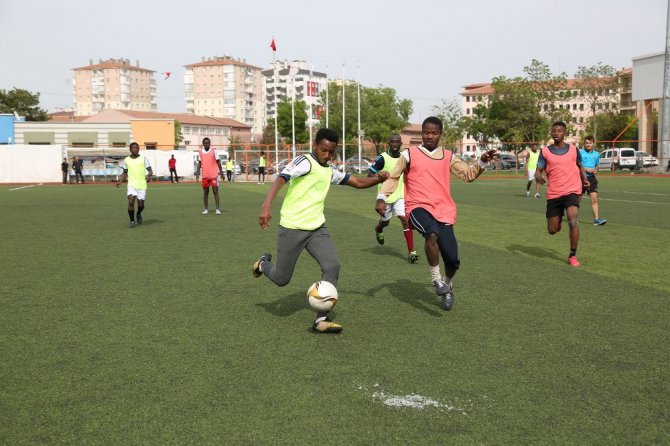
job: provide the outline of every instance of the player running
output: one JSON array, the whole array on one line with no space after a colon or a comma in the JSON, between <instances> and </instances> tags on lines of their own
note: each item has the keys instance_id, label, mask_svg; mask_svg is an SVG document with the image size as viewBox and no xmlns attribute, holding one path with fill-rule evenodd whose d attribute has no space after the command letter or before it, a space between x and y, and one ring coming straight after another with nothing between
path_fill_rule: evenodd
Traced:
<instances>
[{"instance_id":1,"label":"player running","mask_svg":"<svg viewBox=\"0 0 670 446\"><path fill-rule=\"evenodd\" d=\"M376 241L381 245L385 243L383 229L390 224L391 216L396 215L402 224L404 237L406 241L408 252L408 261L411 263L417 263L419 257L414 249L413 233L408 224L405 212L404 187L404 176L400 175L397 189L385 200L386 204L385 212L379 220L375 228ZM385 171L390 172L399 160L402 143L400 135L394 134L389 137L388 144L389 150L379 155L375 160L368 173L369 177L374 176L381 171ZM381 184L378 189L379 192Z\"/></svg>"},{"instance_id":2,"label":"player running","mask_svg":"<svg viewBox=\"0 0 670 446\"><path fill-rule=\"evenodd\" d=\"M128 179L127 191L128 203L128 214L130 219L129 228L135 228L137 224L142 224L143 219L142 214L145 206L146 194L149 180L153 174L149 161L145 156L139 154L139 143L133 142L129 147L131 155L126 157L121 161L120 166L123 170L120 180L114 184L118 188L124 180ZM138 204L136 218L135 217L135 200Z\"/></svg>"}]
</instances>

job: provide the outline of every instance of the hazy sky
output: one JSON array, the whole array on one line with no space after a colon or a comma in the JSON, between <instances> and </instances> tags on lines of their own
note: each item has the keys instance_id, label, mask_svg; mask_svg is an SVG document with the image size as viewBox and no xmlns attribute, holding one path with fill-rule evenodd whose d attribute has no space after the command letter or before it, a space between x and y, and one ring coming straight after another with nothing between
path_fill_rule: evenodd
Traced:
<instances>
[{"instance_id":1,"label":"hazy sky","mask_svg":"<svg viewBox=\"0 0 670 446\"><path fill-rule=\"evenodd\" d=\"M356 65L360 67L361 84L372 87L381 85L394 88L399 97L414 101L413 122L421 122L441 100L457 98L463 85L489 81L495 76L523 76L523 68L535 58L549 65L555 73L563 71L572 76L579 66L590 66L600 62L619 68L632 65L632 57L664 51L668 0L564 0L560 1L538 0L430 0L238 1L193 0L181 2L146 0L116 0L105 2L90 0L0 0L0 89L22 88L41 93L41 106L51 111L72 106L72 68L88 65L90 59L126 58L156 72L173 72L169 81L156 74L158 111L185 112L183 89L184 65L199 62L203 56L228 55L265 68L272 62L271 39L275 37L278 59L300 59L313 63L317 71L328 71L331 78L341 78L343 62L347 79L356 79Z\"/></svg>"}]
</instances>

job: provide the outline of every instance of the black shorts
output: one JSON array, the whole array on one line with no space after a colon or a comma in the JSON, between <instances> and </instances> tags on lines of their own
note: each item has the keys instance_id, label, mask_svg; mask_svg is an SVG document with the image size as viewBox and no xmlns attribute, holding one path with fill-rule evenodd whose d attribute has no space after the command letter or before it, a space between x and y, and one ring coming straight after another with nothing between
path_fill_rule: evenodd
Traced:
<instances>
[{"instance_id":1,"label":"black shorts","mask_svg":"<svg viewBox=\"0 0 670 446\"><path fill-rule=\"evenodd\" d=\"M590 188L583 188L583 192L584 194L588 193L589 194L598 192L598 181L595 175L587 175L587 177L586 177L590 184Z\"/></svg>"},{"instance_id":2,"label":"black shorts","mask_svg":"<svg viewBox=\"0 0 670 446\"><path fill-rule=\"evenodd\" d=\"M265 175L266 171L266 167L259 167L258 173L264 175Z\"/></svg>"},{"instance_id":3,"label":"black shorts","mask_svg":"<svg viewBox=\"0 0 670 446\"><path fill-rule=\"evenodd\" d=\"M552 217L564 215L564 210L570 207L579 207L581 195L577 194L570 194L563 196L552 199L548 199L547 202L546 217L547 219Z\"/></svg>"}]
</instances>

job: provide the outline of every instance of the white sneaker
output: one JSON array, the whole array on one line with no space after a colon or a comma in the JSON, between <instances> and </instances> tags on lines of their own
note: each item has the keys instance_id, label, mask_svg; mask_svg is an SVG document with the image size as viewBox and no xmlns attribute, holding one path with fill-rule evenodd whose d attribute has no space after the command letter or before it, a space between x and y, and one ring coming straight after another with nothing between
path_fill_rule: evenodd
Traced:
<instances>
[{"instance_id":1,"label":"white sneaker","mask_svg":"<svg viewBox=\"0 0 670 446\"><path fill-rule=\"evenodd\" d=\"M218 209L216 209L216 215L221 215L221 211Z\"/></svg>"},{"instance_id":2,"label":"white sneaker","mask_svg":"<svg viewBox=\"0 0 670 446\"><path fill-rule=\"evenodd\" d=\"M530 196L530 192L528 191L526 191L526 196L529 197Z\"/></svg>"},{"instance_id":3,"label":"white sneaker","mask_svg":"<svg viewBox=\"0 0 670 446\"><path fill-rule=\"evenodd\" d=\"M539 198L542 196L538 193L536 193L535 196L535 198Z\"/></svg>"},{"instance_id":4,"label":"white sneaker","mask_svg":"<svg viewBox=\"0 0 670 446\"><path fill-rule=\"evenodd\" d=\"M205 209L202 213L202 215L207 215L208 213L208 209Z\"/></svg>"}]
</instances>

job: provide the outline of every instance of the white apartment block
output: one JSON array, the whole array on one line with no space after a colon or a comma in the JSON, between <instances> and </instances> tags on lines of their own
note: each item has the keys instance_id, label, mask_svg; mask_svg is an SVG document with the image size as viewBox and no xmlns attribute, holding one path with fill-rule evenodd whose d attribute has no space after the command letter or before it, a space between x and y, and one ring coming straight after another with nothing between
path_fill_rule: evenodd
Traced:
<instances>
[{"instance_id":1,"label":"white apartment block","mask_svg":"<svg viewBox=\"0 0 670 446\"><path fill-rule=\"evenodd\" d=\"M129 59L109 59L95 64L91 60L89 65L73 69L74 73L73 83L74 111L75 116L88 116L99 112L105 109L111 109L141 111L156 111L156 83L154 77L154 71L139 67L139 60L135 65L131 65Z\"/></svg>"},{"instance_id":2,"label":"white apartment block","mask_svg":"<svg viewBox=\"0 0 670 446\"><path fill-rule=\"evenodd\" d=\"M275 62L275 67L271 67L262 71L263 79L263 90L265 95L264 108L264 115L265 121L274 118L276 111L275 96L278 103L286 99L290 100L294 98L298 101L304 101L308 106L307 110L308 114L311 105L312 115L307 117L312 126L318 123L322 107L320 93L325 90L328 81L325 73L311 70L311 66L308 62L299 60L290 61L284 60Z\"/></svg>"},{"instance_id":3,"label":"white apartment block","mask_svg":"<svg viewBox=\"0 0 670 446\"><path fill-rule=\"evenodd\" d=\"M564 93L571 92L562 100L558 99L556 104L559 109L568 109L572 117L571 125L572 131L566 137L566 141L577 142L583 137L587 122L592 112L588 101L581 90L579 90L575 79L568 79ZM602 91L596 113L606 112L610 107L608 101L617 103L617 110L621 112L634 112L635 107L631 100L631 83L632 69L628 68L619 72L619 90ZM488 104L488 98L494 91L491 83L478 83L464 86L461 94L461 110L463 116L471 116L474 112L475 107L481 103ZM463 137L461 149L463 153L477 151L477 142L475 135L467 134ZM544 105L543 112L549 112L548 106ZM547 140L549 135L549 129L547 129Z\"/></svg>"},{"instance_id":4,"label":"white apartment block","mask_svg":"<svg viewBox=\"0 0 670 446\"><path fill-rule=\"evenodd\" d=\"M226 118L232 119L251 127L252 142L257 141L262 134L264 125L263 100L261 74L261 68L246 63L246 59L237 59L227 56L205 58L200 62L185 66L184 82L186 109L188 113L204 116Z\"/></svg>"}]
</instances>

